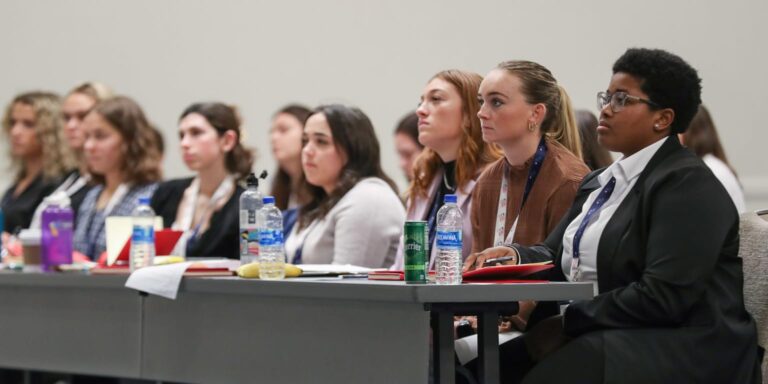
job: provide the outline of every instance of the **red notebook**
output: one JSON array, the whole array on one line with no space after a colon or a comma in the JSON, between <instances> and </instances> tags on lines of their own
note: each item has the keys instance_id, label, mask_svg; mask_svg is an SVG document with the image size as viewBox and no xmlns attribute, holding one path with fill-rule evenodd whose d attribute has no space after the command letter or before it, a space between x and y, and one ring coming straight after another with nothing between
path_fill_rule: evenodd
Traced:
<instances>
[{"instance_id":1,"label":"red notebook","mask_svg":"<svg viewBox=\"0 0 768 384\"><path fill-rule=\"evenodd\" d=\"M529 283L542 283L547 281L537 280L525 280L521 278L537 272L549 269L555 266L551 263L534 263L530 264L492 266L466 272L462 274L462 280L466 282L491 283L518 283L522 282ZM404 271L373 271L368 274L369 280L389 280L400 281L404 280ZM435 273L431 270L430 275Z\"/></svg>"}]
</instances>

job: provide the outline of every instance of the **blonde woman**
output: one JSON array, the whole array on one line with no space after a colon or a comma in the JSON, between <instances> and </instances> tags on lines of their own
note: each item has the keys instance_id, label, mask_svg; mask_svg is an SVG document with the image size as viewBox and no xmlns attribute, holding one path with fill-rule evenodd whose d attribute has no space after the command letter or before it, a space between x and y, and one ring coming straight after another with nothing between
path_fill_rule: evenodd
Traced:
<instances>
[{"instance_id":1,"label":"blonde woman","mask_svg":"<svg viewBox=\"0 0 768 384\"><path fill-rule=\"evenodd\" d=\"M62 136L61 100L57 95L47 92L31 92L22 94L14 98L7 108L3 120L3 130L9 142L12 167L15 172L14 183L3 195L1 207L5 218L4 229L10 233L29 227L33 213L43 198L53 191L60 182L63 175L73 167L74 163Z\"/></svg>"}]
</instances>

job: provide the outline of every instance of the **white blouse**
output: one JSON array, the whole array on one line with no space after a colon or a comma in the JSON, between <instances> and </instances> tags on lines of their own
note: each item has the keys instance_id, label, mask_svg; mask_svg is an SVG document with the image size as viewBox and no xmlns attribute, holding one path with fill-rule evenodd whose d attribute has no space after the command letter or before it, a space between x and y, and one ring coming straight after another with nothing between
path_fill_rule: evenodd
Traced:
<instances>
[{"instance_id":1,"label":"white blouse","mask_svg":"<svg viewBox=\"0 0 768 384\"><path fill-rule=\"evenodd\" d=\"M299 232L296 224L285 242L287 261L291 262L294 258L297 250L302 247L302 264L347 264L372 268L387 268L393 263L405 219L405 208L397 195L387 183L379 178L371 177L360 181L342 197L323 219L315 220Z\"/></svg>"},{"instance_id":2,"label":"white blouse","mask_svg":"<svg viewBox=\"0 0 768 384\"><path fill-rule=\"evenodd\" d=\"M600 186L589 195L582 207L581 212L567 227L563 238L563 250L561 266L564 274L568 280L572 282L571 268L573 249L572 250L574 236L585 215L601 191L612 177L616 177L616 183L612 194L599 211L592 216L581 238L579 249L579 281L590 281L597 284L597 250L603 230L611 218L637 181L640 174L667 138L664 138L625 158L623 156L617 160L597 177Z\"/></svg>"},{"instance_id":3,"label":"white blouse","mask_svg":"<svg viewBox=\"0 0 768 384\"><path fill-rule=\"evenodd\" d=\"M744 194L736 176L726 164L712 154L707 154L702 159L725 188L734 203L739 214L744 213L746 210Z\"/></svg>"}]
</instances>

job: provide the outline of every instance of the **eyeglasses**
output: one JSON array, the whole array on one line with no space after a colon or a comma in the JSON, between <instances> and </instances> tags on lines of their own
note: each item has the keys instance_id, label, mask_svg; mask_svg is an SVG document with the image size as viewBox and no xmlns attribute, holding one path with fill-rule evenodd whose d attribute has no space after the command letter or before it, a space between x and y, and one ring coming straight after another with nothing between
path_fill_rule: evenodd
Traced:
<instances>
[{"instance_id":1,"label":"eyeglasses","mask_svg":"<svg viewBox=\"0 0 768 384\"><path fill-rule=\"evenodd\" d=\"M620 91L613 93L602 91L597 93L597 104L598 110L602 110L606 105L610 104L612 112L617 113L623 110L628 101L633 102L640 102L645 103L654 108L661 108L661 106L650 100L627 94L626 92Z\"/></svg>"}]
</instances>

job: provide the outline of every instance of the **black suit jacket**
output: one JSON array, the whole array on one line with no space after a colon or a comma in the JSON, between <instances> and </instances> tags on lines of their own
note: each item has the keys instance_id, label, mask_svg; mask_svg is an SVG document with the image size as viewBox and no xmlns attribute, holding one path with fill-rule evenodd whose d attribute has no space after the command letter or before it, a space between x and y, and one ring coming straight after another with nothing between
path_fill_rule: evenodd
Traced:
<instances>
[{"instance_id":1,"label":"black suit jacket","mask_svg":"<svg viewBox=\"0 0 768 384\"><path fill-rule=\"evenodd\" d=\"M743 277L741 259L737 257L739 220L737 212L725 189L701 160L681 146L676 136L670 136L648 163L636 183L607 224L599 241L597 255L598 294L593 300L572 302L564 313L564 330L570 336L599 335L605 348L605 382L677 382L752 383L756 359L756 330L754 322L744 308L742 292ZM517 247L523 262L554 260L552 280L565 280L561 265L563 236L566 228L579 213L589 194L600 186L596 177L602 169L585 177L569 212L543 244L532 247Z\"/></svg>"},{"instance_id":2,"label":"black suit jacket","mask_svg":"<svg viewBox=\"0 0 768 384\"><path fill-rule=\"evenodd\" d=\"M209 227L187 250L187 256L200 257L225 257L235 259L239 258L239 198L244 189L237 185L235 192L221 209L213 213ZM151 204L157 215L163 218L164 227L170 228L176 219L177 211L185 190L190 186L193 178L186 178L167 181L160 184L152 197Z\"/></svg>"}]
</instances>

